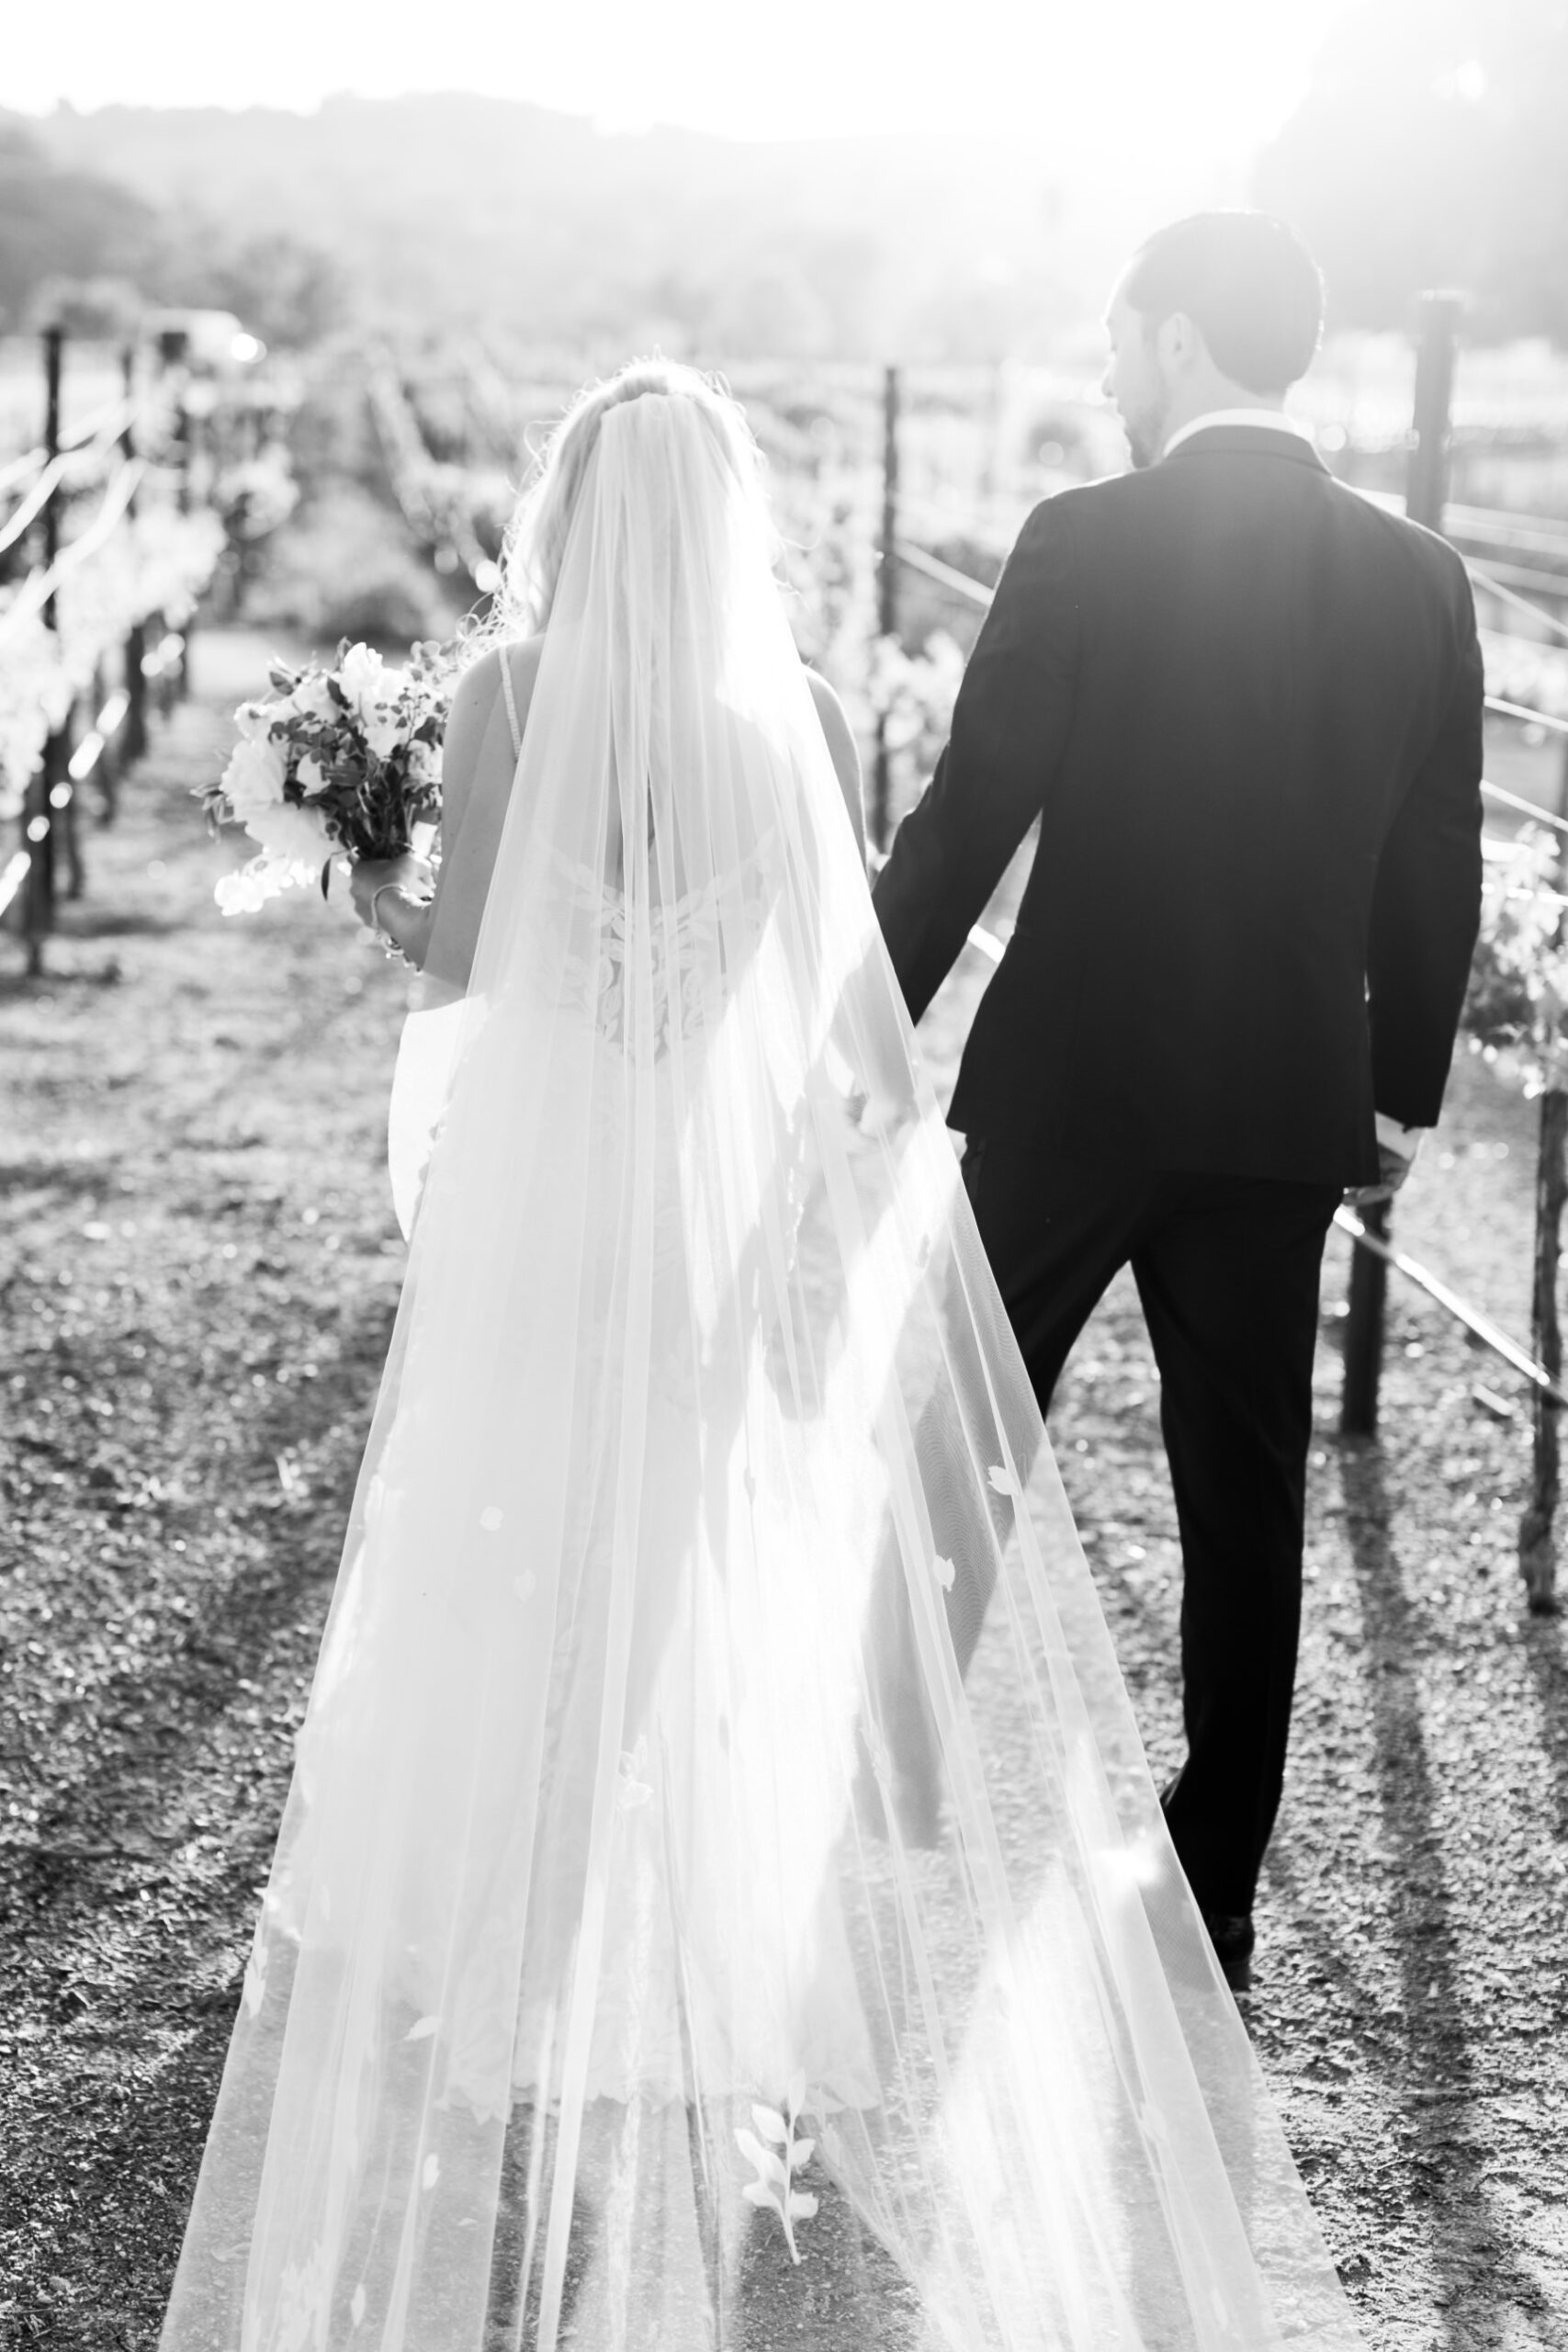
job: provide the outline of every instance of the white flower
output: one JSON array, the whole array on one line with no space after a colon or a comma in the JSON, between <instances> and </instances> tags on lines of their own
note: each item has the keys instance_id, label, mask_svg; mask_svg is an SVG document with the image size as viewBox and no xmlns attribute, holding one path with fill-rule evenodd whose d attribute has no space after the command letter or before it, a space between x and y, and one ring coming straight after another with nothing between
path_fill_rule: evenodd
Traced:
<instances>
[{"instance_id":1,"label":"white flower","mask_svg":"<svg viewBox=\"0 0 1568 2352\"><path fill-rule=\"evenodd\" d=\"M270 856L317 870L333 850L333 842L318 813L285 802L258 809L244 821L246 829Z\"/></svg>"},{"instance_id":2,"label":"white flower","mask_svg":"<svg viewBox=\"0 0 1568 2352\"><path fill-rule=\"evenodd\" d=\"M355 644L344 656L337 672L338 681L360 721L361 732L370 752L385 759L401 741L407 726L394 707L406 681L401 670L388 668L378 652L364 644Z\"/></svg>"},{"instance_id":3,"label":"white flower","mask_svg":"<svg viewBox=\"0 0 1568 2352\"><path fill-rule=\"evenodd\" d=\"M285 707L309 718L324 719L340 716L339 707L332 694L328 679L322 673L313 671L307 673L288 697Z\"/></svg>"},{"instance_id":4,"label":"white flower","mask_svg":"<svg viewBox=\"0 0 1568 2352\"><path fill-rule=\"evenodd\" d=\"M234 712L234 720L238 732L244 741L265 740L276 707L269 702L256 701L242 704Z\"/></svg>"},{"instance_id":5,"label":"white flower","mask_svg":"<svg viewBox=\"0 0 1568 2352\"><path fill-rule=\"evenodd\" d=\"M227 915L254 912L269 899L292 885L300 876L293 862L272 859L264 854L252 859L246 865L219 878L213 894L221 911Z\"/></svg>"},{"instance_id":6,"label":"white flower","mask_svg":"<svg viewBox=\"0 0 1568 2352\"><path fill-rule=\"evenodd\" d=\"M254 859L245 866L220 877L214 888L214 898L225 916L254 911L264 900L264 895L258 888L258 878L252 869L262 862Z\"/></svg>"},{"instance_id":7,"label":"white flower","mask_svg":"<svg viewBox=\"0 0 1568 2352\"><path fill-rule=\"evenodd\" d=\"M384 760L397 748L404 734L404 722L396 710L385 703L361 707L361 724L367 744L372 752Z\"/></svg>"},{"instance_id":8,"label":"white flower","mask_svg":"<svg viewBox=\"0 0 1568 2352\"><path fill-rule=\"evenodd\" d=\"M306 754L300 760L296 771L297 780L307 795L318 793L324 788L328 781L326 773L313 754Z\"/></svg>"},{"instance_id":9,"label":"white flower","mask_svg":"<svg viewBox=\"0 0 1568 2352\"><path fill-rule=\"evenodd\" d=\"M349 647L339 666L337 677L344 693L363 716L377 701L395 692L396 682L388 676L381 655L361 642Z\"/></svg>"},{"instance_id":10,"label":"white flower","mask_svg":"<svg viewBox=\"0 0 1568 2352\"><path fill-rule=\"evenodd\" d=\"M252 815L282 803L286 767L282 749L269 740L254 738L242 740L231 756L221 784L237 820L251 829Z\"/></svg>"}]
</instances>

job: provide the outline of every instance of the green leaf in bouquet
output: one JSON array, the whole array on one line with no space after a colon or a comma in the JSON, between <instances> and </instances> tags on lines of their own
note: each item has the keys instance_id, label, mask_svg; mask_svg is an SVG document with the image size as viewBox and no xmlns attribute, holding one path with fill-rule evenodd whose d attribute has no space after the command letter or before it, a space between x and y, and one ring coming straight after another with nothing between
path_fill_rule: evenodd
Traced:
<instances>
[{"instance_id":1,"label":"green leaf in bouquet","mask_svg":"<svg viewBox=\"0 0 1568 2352\"><path fill-rule=\"evenodd\" d=\"M333 860L329 859L322 864L321 875L321 891L324 901L328 899L330 878Z\"/></svg>"}]
</instances>

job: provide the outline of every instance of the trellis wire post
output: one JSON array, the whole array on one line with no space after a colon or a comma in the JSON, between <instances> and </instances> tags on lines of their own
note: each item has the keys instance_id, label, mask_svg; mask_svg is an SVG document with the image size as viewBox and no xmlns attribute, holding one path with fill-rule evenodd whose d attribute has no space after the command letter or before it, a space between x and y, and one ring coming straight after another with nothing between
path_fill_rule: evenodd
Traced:
<instances>
[{"instance_id":1,"label":"trellis wire post","mask_svg":"<svg viewBox=\"0 0 1568 2352\"><path fill-rule=\"evenodd\" d=\"M1563 1351L1558 1301L1562 1220L1568 1195L1568 1091L1550 1084L1540 1096L1535 1202L1536 1216L1531 1319L1533 1353L1556 1384L1560 1385ZM1561 1493L1561 1410L1552 1399L1537 1391L1532 1397L1532 1485L1518 1536L1519 1563L1530 1611L1540 1614L1556 1613L1556 1520ZM1558 814L1568 817L1568 744L1564 743L1560 780ZM1556 835L1552 883L1562 889L1562 836Z\"/></svg>"},{"instance_id":2,"label":"trellis wire post","mask_svg":"<svg viewBox=\"0 0 1568 2352\"><path fill-rule=\"evenodd\" d=\"M145 631L142 621L135 621L128 629L124 649L123 668L127 705L123 739L123 762L128 766L144 756L148 747L146 717ZM121 354L122 384L127 406L126 421L118 442L125 463L134 463L136 453L135 421L130 406L135 388L136 345L128 342ZM127 509L128 518L135 518L136 500L133 492Z\"/></svg>"},{"instance_id":3,"label":"trellis wire post","mask_svg":"<svg viewBox=\"0 0 1568 2352\"><path fill-rule=\"evenodd\" d=\"M40 765L29 783L25 804L26 833L31 858L25 888L23 925L29 978L42 974L43 945L53 922L55 883L54 793L65 783L69 749L66 726L51 731L46 742ZM63 332L58 324L45 328L43 338L46 397L44 463L52 468L60 454ZM59 485L51 484L41 513L42 562L47 574L59 554ZM51 592L40 613L44 626L51 631L59 628L55 595Z\"/></svg>"},{"instance_id":4,"label":"trellis wire post","mask_svg":"<svg viewBox=\"0 0 1568 2352\"><path fill-rule=\"evenodd\" d=\"M182 381L176 390L174 420L175 458L176 472L175 509L183 515L190 512L193 502L194 441L193 419L186 397L187 382Z\"/></svg>"},{"instance_id":5,"label":"trellis wire post","mask_svg":"<svg viewBox=\"0 0 1568 2352\"><path fill-rule=\"evenodd\" d=\"M197 482L200 416L192 398L192 379L187 363L177 398L178 481L177 508L181 514L188 514L197 503ZM176 661L169 679L169 703L185 700L190 692L190 653L194 616L188 616L180 633Z\"/></svg>"},{"instance_id":6,"label":"trellis wire post","mask_svg":"<svg viewBox=\"0 0 1568 2352\"><path fill-rule=\"evenodd\" d=\"M897 556L899 452L900 379L898 368L891 363L885 368L883 396L883 493L878 550L877 599L877 634L879 642L896 637L897 626ZM891 758L887 732L887 715L879 693L875 724L871 831L875 848L886 853L891 831Z\"/></svg>"},{"instance_id":7,"label":"trellis wire post","mask_svg":"<svg viewBox=\"0 0 1568 2352\"><path fill-rule=\"evenodd\" d=\"M1463 296L1451 292L1429 292L1420 297L1412 440L1406 480L1406 514L1433 530L1441 530L1448 489L1449 452L1453 381ZM1386 1262L1371 1250L1353 1249L1345 1342L1341 1428L1347 1436L1371 1437L1376 1430L1382 1356L1387 1274ZM1360 1212L1369 1232L1386 1241L1390 1227L1389 1205L1382 1202Z\"/></svg>"}]
</instances>

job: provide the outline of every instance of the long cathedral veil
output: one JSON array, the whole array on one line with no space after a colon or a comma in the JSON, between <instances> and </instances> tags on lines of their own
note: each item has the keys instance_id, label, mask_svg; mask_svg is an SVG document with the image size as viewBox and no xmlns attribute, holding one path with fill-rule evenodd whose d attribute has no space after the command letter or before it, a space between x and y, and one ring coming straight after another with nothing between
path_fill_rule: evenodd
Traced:
<instances>
[{"instance_id":1,"label":"long cathedral veil","mask_svg":"<svg viewBox=\"0 0 1568 2352\"><path fill-rule=\"evenodd\" d=\"M1357 2342L1348 2310L1168 1841L1090 1578L879 936L844 808L772 574L765 507L699 401L652 393L607 409L576 505L510 797L450 852L447 916L475 887L484 900L396 1330L164 2340L164 2351L700 2352L776 2343L786 2311L823 2344L941 2346L982 2352L1238 2352Z\"/></svg>"}]
</instances>

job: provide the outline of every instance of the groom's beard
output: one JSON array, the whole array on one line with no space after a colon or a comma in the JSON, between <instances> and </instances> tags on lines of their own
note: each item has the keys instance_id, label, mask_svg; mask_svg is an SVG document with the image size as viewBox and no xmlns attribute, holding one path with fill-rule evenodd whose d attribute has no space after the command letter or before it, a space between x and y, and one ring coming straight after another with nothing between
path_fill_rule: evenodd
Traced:
<instances>
[{"instance_id":1,"label":"groom's beard","mask_svg":"<svg viewBox=\"0 0 1568 2352\"><path fill-rule=\"evenodd\" d=\"M1169 403L1163 401L1135 416L1124 416L1122 421L1135 470L1146 469L1157 463L1163 452L1168 430Z\"/></svg>"},{"instance_id":2,"label":"groom's beard","mask_svg":"<svg viewBox=\"0 0 1568 2352\"><path fill-rule=\"evenodd\" d=\"M1135 469L1148 469L1159 461L1168 434L1172 401L1168 388L1161 381L1136 411L1122 411L1122 420Z\"/></svg>"}]
</instances>

